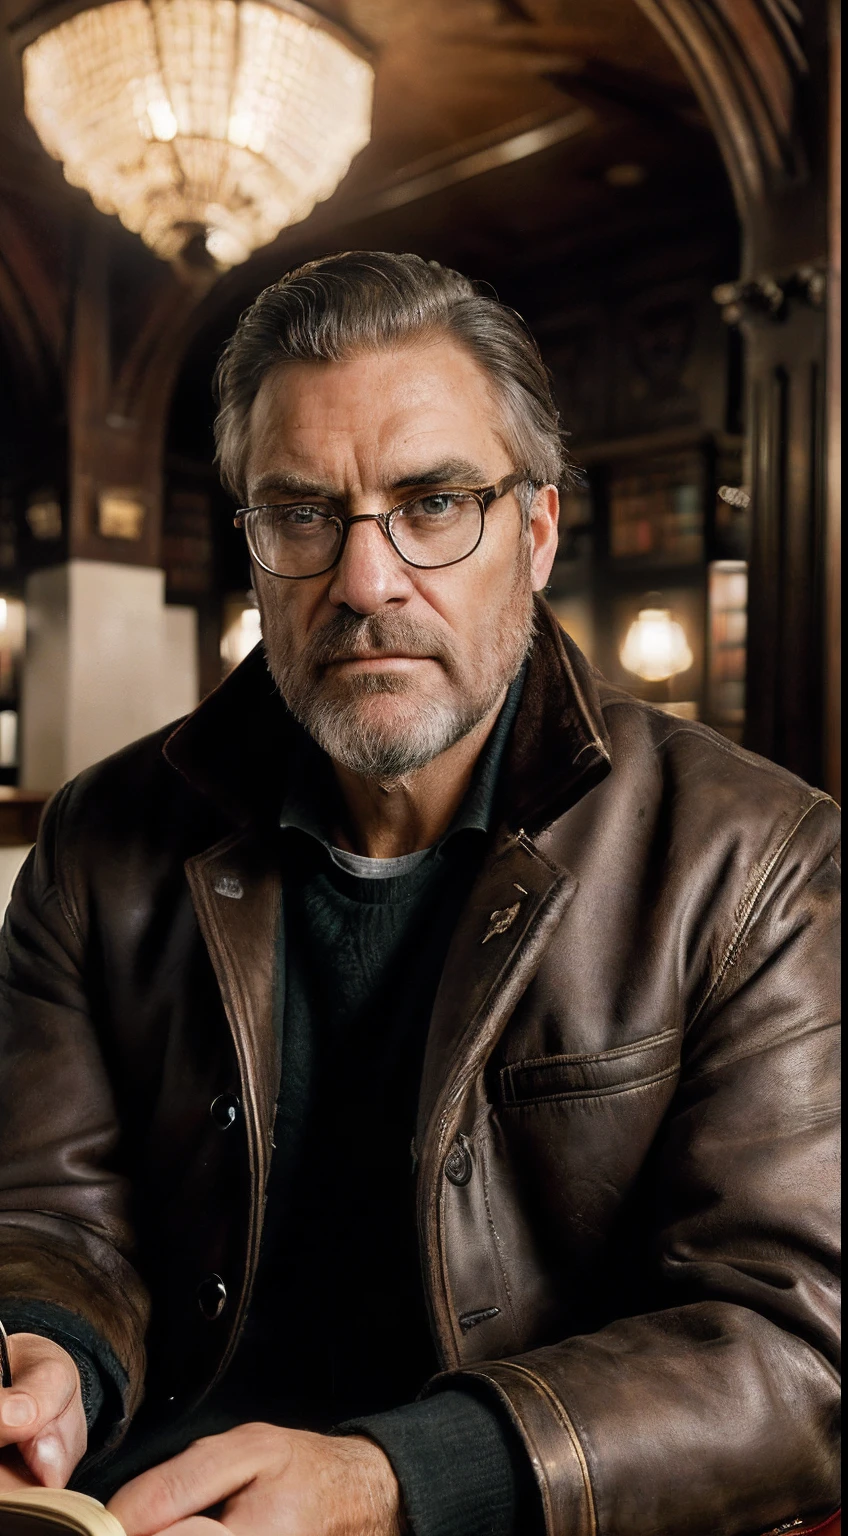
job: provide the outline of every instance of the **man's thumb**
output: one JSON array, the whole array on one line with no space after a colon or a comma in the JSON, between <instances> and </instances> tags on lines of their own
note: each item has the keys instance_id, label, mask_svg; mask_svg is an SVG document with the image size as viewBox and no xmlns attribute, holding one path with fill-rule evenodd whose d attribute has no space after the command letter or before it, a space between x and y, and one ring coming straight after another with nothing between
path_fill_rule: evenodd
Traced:
<instances>
[{"instance_id":1,"label":"man's thumb","mask_svg":"<svg viewBox=\"0 0 848 1536\"><path fill-rule=\"evenodd\" d=\"M19 1451L30 1470L40 1483L47 1487L64 1487L78 1459L65 1444L61 1435L51 1426L42 1431L38 1437L29 1443L19 1445Z\"/></svg>"}]
</instances>

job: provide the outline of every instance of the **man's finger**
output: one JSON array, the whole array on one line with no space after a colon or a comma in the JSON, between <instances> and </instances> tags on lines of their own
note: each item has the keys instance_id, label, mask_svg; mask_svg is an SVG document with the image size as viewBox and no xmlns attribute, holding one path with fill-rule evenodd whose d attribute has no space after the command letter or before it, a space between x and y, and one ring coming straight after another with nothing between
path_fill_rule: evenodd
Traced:
<instances>
[{"instance_id":1,"label":"man's finger","mask_svg":"<svg viewBox=\"0 0 848 1536\"><path fill-rule=\"evenodd\" d=\"M0 1391L0 1446L15 1446L27 1470L38 1483L50 1487L63 1487L86 1449L87 1431L82 1403L78 1369L69 1354L58 1345L37 1335L17 1334L10 1337L9 1344L14 1386Z\"/></svg>"},{"instance_id":2,"label":"man's finger","mask_svg":"<svg viewBox=\"0 0 848 1536\"><path fill-rule=\"evenodd\" d=\"M87 1441L84 1417L81 1425L62 1421L54 1421L32 1441L21 1444L18 1449L23 1460L39 1483L46 1487L59 1488L66 1485L74 1469L84 1454Z\"/></svg>"},{"instance_id":3,"label":"man's finger","mask_svg":"<svg viewBox=\"0 0 848 1536\"><path fill-rule=\"evenodd\" d=\"M38 1403L31 1394L17 1389L7 1388L0 1390L0 1444L15 1443L17 1439L24 1438L38 1418Z\"/></svg>"},{"instance_id":4,"label":"man's finger","mask_svg":"<svg viewBox=\"0 0 848 1536\"><path fill-rule=\"evenodd\" d=\"M272 1460L275 1450L277 1468L280 1460L280 1443L272 1448L261 1431L265 1426L247 1425L199 1440L171 1460L141 1474L118 1491L106 1506L123 1525L128 1536L155 1536L229 1498L251 1481ZM216 1522L207 1522L213 1530L221 1529ZM280 1430L272 1430L271 1434L279 1438Z\"/></svg>"},{"instance_id":5,"label":"man's finger","mask_svg":"<svg viewBox=\"0 0 848 1536\"><path fill-rule=\"evenodd\" d=\"M34 1439L51 1422L64 1414L79 1391L79 1374L71 1357L56 1344L30 1335L12 1335L8 1341L12 1362L14 1387L0 1389L0 1446L20 1443Z\"/></svg>"}]
</instances>

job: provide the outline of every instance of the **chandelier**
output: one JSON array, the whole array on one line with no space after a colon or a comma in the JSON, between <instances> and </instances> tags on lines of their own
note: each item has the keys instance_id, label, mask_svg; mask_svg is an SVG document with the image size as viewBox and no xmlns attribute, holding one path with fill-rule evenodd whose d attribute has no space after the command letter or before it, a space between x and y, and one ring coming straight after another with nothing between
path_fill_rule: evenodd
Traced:
<instances>
[{"instance_id":1,"label":"chandelier","mask_svg":"<svg viewBox=\"0 0 848 1536\"><path fill-rule=\"evenodd\" d=\"M108 0L45 29L23 51L25 110L44 146L62 164L67 181L86 190L99 210L116 216L162 258L174 261L199 240L217 267L231 267L303 217L337 188L353 158L370 140L373 69L347 36L295 0L114 0Z\"/></svg>"}]
</instances>

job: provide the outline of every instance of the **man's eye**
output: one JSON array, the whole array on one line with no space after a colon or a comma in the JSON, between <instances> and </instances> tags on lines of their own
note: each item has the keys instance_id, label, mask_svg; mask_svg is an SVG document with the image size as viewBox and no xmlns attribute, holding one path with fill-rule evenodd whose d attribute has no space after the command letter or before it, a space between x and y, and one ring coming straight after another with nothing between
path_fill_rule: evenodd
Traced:
<instances>
[{"instance_id":1,"label":"man's eye","mask_svg":"<svg viewBox=\"0 0 848 1536\"><path fill-rule=\"evenodd\" d=\"M452 493L444 492L422 497L408 509L413 513L422 513L434 516L443 515L457 509L462 498Z\"/></svg>"},{"instance_id":2,"label":"man's eye","mask_svg":"<svg viewBox=\"0 0 848 1536\"><path fill-rule=\"evenodd\" d=\"M327 513L321 508L309 505L298 505L281 509L282 519L288 527L312 527L325 524L328 520Z\"/></svg>"}]
</instances>

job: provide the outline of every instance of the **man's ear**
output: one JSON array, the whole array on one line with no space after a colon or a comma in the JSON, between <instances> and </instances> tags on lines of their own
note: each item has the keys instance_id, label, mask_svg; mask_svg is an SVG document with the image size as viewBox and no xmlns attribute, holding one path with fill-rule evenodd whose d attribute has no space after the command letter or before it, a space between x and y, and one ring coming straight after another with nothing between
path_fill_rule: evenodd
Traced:
<instances>
[{"instance_id":1,"label":"man's ear","mask_svg":"<svg viewBox=\"0 0 848 1536\"><path fill-rule=\"evenodd\" d=\"M542 591L547 584L558 547L559 492L554 485L546 485L536 489L529 513L529 533L531 544L531 580L533 591Z\"/></svg>"}]
</instances>

